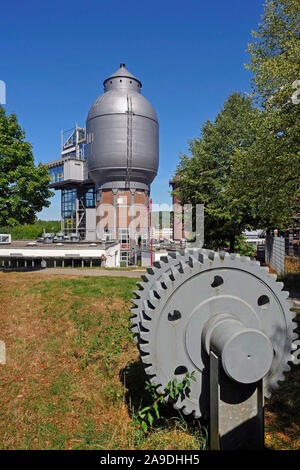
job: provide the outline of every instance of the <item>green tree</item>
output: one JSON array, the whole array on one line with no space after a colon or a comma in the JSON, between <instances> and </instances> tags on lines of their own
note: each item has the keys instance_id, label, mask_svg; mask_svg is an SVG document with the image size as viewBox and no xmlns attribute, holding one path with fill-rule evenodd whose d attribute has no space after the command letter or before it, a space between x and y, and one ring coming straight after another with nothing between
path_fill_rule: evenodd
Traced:
<instances>
[{"instance_id":1,"label":"green tree","mask_svg":"<svg viewBox=\"0 0 300 470\"><path fill-rule=\"evenodd\" d=\"M257 136L255 142L247 149L237 149L232 158L231 188L233 196L243 200L251 196L256 208L257 216L256 221L259 226L266 229L272 228L285 229L293 225L292 218L299 206L300 166L300 102L296 87L300 78L300 43L299 22L300 4L298 0L272 0L265 3L263 20L259 27L257 32L251 32L256 40L248 46L248 51L251 55L251 61L246 67L253 72L253 95L262 109L254 123Z\"/></svg>"},{"instance_id":2,"label":"green tree","mask_svg":"<svg viewBox=\"0 0 300 470\"><path fill-rule=\"evenodd\" d=\"M234 252L235 238L245 229L252 225L255 213L251 198L237 198L230 189L231 175L231 159L236 149L245 150L251 146L256 136L254 123L258 111L252 106L251 99L235 91L225 102L223 108L217 116L214 122L206 121L202 126L200 137L192 140L189 144L190 157L185 154L182 155L177 170L176 184L177 188L174 192L183 204L204 204L205 224L205 245L215 249L225 245L229 240L230 246L230 251Z\"/></svg>"},{"instance_id":3,"label":"green tree","mask_svg":"<svg viewBox=\"0 0 300 470\"><path fill-rule=\"evenodd\" d=\"M283 106L284 111L287 102L289 102L292 95L295 90L292 85L294 81L300 79L300 5L299 0L270 0L265 2L262 22L258 26L258 31L251 31L255 41L248 45L248 52L251 56L249 64L246 64L246 68L251 70L253 74L252 84L253 88L253 93L259 103L263 108L276 109Z\"/></svg>"},{"instance_id":4,"label":"green tree","mask_svg":"<svg viewBox=\"0 0 300 470\"><path fill-rule=\"evenodd\" d=\"M54 194L47 188L50 181L47 168L41 164L36 167L34 163L34 159L30 142L25 142L25 133L18 123L17 118L15 114L6 115L4 108L0 105L0 225L5 225L10 227L25 223L33 223L35 219L35 215L51 203L47 200Z\"/></svg>"}]
</instances>

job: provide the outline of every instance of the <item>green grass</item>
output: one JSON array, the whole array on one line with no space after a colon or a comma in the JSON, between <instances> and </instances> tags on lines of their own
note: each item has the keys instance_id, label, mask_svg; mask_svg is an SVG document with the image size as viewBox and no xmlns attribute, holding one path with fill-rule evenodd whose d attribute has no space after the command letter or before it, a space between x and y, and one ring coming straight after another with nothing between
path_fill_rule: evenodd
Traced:
<instances>
[{"instance_id":1,"label":"green grass","mask_svg":"<svg viewBox=\"0 0 300 470\"><path fill-rule=\"evenodd\" d=\"M139 357L138 351L130 330L130 300L137 279L118 277L91 277L73 278L46 275L39 281L35 275L20 273L0 274L0 320L1 338L6 342L8 355L7 364L0 368L0 449L195 449L204 448L206 444L205 430L198 421L182 417L171 407L166 405L162 412L161 419L145 434L136 419L138 410L146 405L151 398L145 390L145 375Z\"/></svg>"}]
</instances>

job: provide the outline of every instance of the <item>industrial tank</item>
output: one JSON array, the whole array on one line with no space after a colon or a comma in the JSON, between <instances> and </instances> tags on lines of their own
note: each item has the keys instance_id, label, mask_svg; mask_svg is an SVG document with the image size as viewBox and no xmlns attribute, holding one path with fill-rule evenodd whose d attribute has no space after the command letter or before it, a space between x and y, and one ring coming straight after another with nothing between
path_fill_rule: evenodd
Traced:
<instances>
[{"instance_id":1,"label":"industrial tank","mask_svg":"<svg viewBox=\"0 0 300 470\"><path fill-rule=\"evenodd\" d=\"M93 104L88 114L86 123L87 141L87 153L89 176L99 188L125 188L148 189L157 173L159 160L158 138L159 134L159 127L157 115L153 107L141 94L142 83L127 70L124 64L120 64L120 68L103 82L104 92Z\"/></svg>"}]
</instances>

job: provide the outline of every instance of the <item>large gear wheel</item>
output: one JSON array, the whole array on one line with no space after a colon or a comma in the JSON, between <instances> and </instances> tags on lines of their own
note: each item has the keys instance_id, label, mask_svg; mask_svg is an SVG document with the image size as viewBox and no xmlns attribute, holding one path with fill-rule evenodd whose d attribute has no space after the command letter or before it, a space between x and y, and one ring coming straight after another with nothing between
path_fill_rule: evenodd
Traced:
<instances>
[{"instance_id":1,"label":"large gear wheel","mask_svg":"<svg viewBox=\"0 0 300 470\"><path fill-rule=\"evenodd\" d=\"M182 262L182 256L188 262L191 254L195 253L195 249L187 249L189 250L184 250L169 252L169 256L161 256L159 261L155 261L152 267L147 269L147 274L141 274L142 282L137 282L138 290L133 292L136 296L136 298L130 300L135 306L130 310L133 315L130 319L132 323L131 329L133 333L134 340L138 343L142 318L140 316L144 306L144 302L147 300L147 296L156 289L157 283L163 278L161 277L171 273L172 269L180 266L180 262ZM209 253L209 250L203 249L196 249L197 253Z\"/></svg>"},{"instance_id":2,"label":"large gear wheel","mask_svg":"<svg viewBox=\"0 0 300 470\"><path fill-rule=\"evenodd\" d=\"M271 343L274 353L270 368L263 380L265 396L269 397L272 390L278 388L278 382L284 380L284 373L291 369L287 362L297 361L291 352L297 349L298 335L293 331L296 325L293 321L295 314L289 310L288 292L282 290L284 285L276 280L276 275L270 274L267 267L261 267L260 263L238 255L193 249L174 254L148 270L143 283L138 284L139 290L135 292L137 298L132 300L135 306L131 311L134 315L131 319L145 370L152 384L156 386L159 393L163 393L169 382L176 376L178 380L188 372L195 371L195 382L191 382L190 389L172 405L177 409L181 409L184 414L193 413L195 417L208 416L209 410L209 357L203 346L202 336L205 324L215 315L231 315L247 328L258 331L267 336Z\"/></svg>"}]
</instances>

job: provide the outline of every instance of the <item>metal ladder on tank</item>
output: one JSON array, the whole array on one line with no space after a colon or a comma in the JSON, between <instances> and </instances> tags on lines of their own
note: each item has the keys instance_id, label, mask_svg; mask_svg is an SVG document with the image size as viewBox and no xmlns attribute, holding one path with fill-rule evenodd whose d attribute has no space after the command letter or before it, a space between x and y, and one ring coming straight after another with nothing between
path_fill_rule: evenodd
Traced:
<instances>
[{"instance_id":1,"label":"metal ladder on tank","mask_svg":"<svg viewBox=\"0 0 300 470\"><path fill-rule=\"evenodd\" d=\"M133 114L132 99L130 96L127 96L127 160L126 173L125 188L128 189L130 188L131 171L132 167L132 118Z\"/></svg>"}]
</instances>

